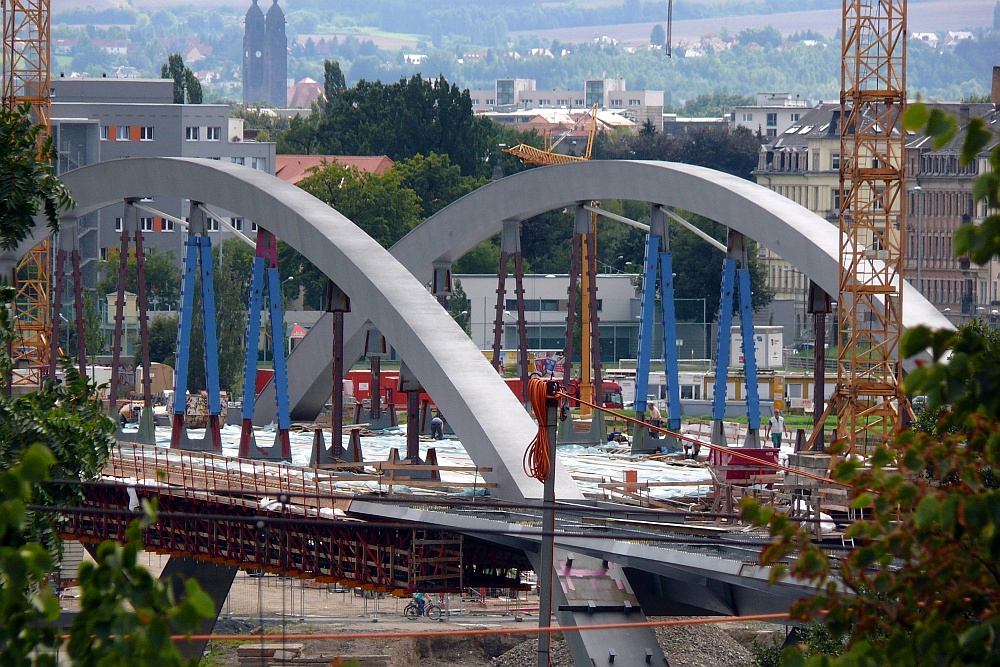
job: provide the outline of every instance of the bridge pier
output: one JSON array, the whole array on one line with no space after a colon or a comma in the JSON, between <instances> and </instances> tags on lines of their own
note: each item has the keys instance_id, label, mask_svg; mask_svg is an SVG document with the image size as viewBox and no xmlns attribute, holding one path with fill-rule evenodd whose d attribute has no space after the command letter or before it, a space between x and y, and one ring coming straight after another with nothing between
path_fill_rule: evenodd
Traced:
<instances>
[{"instance_id":1,"label":"bridge pier","mask_svg":"<svg viewBox=\"0 0 1000 667\"><path fill-rule=\"evenodd\" d=\"M210 618L205 618L200 621L196 634L208 635L212 633L239 568L237 567L184 557L171 556L160 575L160 579L167 582L178 600L183 599L185 592L185 581L192 579L196 580L204 591L211 597L214 605L214 615ZM181 640L176 642L177 648L185 659L200 659L209 640Z\"/></svg>"}]
</instances>

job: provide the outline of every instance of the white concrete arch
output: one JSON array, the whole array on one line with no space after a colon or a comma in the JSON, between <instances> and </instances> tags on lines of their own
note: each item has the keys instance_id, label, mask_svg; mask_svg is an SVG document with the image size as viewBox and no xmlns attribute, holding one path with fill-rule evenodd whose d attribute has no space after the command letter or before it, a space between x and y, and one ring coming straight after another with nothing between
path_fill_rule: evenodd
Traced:
<instances>
[{"instance_id":1,"label":"white concrete arch","mask_svg":"<svg viewBox=\"0 0 1000 667\"><path fill-rule=\"evenodd\" d=\"M522 456L537 430L534 423L476 347L411 272L344 216L299 188L260 171L218 161L178 158L134 158L99 163L64 174L62 179L78 204L72 215L79 216L138 197L184 198L220 207L251 219L300 251L348 294L356 308L383 333L441 408L477 465L494 469L486 477L499 483L499 495L508 499L541 498L542 484L523 473ZM557 477L559 498L581 498L581 493L564 470ZM321 357L299 367L314 372L329 363L330 346ZM352 331L358 331L365 321L354 316ZM329 396L329 371L325 378Z\"/></svg>"},{"instance_id":2,"label":"white concrete arch","mask_svg":"<svg viewBox=\"0 0 1000 667\"><path fill-rule=\"evenodd\" d=\"M422 283L430 282L434 261L454 261L485 240L501 232L503 220L525 220L540 213L593 200L626 199L667 205L696 213L733 228L777 253L831 294L838 294L838 229L823 218L783 196L747 180L702 167L674 163L618 160L579 162L527 170L477 189L429 218L393 246L390 252ZM290 387L294 414L304 419L315 416L329 397L330 357L324 367L302 368L293 354L289 365L298 369L295 386ZM904 282L904 327L924 325L934 328L952 328L950 322L914 288ZM332 338L330 322L320 321L298 347L310 359L329 350ZM360 357L364 339L360 328L361 304L355 304L355 317L345 319L345 358L354 359ZM273 414L273 388L267 387L261 397L260 413L268 420Z\"/></svg>"}]
</instances>

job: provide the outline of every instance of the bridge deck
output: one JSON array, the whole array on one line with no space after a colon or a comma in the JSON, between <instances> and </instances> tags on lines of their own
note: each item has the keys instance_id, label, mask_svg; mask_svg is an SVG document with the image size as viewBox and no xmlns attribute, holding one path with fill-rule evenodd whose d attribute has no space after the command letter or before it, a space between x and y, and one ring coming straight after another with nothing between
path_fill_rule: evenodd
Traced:
<instances>
[{"instance_id":1,"label":"bridge deck","mask_svg":"<svg viewBox=\"0 0 1000 667\"><path fill-rule=\"evenodd\" d=\"M459 533L430 526L404 526L374 519L353 519L347 516L352 496L337 488L338 475L282 464L123 443L112 451L103 484L88 486L82 506L66 513L63 536L87 542L124 539L125 529L143 500L156 500L160 519L143 534L147 550L368 589L399 592L460 590L464 585L517 586L517 572L529 567L523 556L467 540ZM476 561L495 564L486 568L473 566Z\"/></svg>"}]
</instances>

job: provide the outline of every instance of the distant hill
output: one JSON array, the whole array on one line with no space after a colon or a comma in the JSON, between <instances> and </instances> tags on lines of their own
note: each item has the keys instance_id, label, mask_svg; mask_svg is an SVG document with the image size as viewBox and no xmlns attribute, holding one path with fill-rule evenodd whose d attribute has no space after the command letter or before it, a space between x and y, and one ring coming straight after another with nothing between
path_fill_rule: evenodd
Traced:
<instances>
[{"instance_id":1,"label":"distant hill","mask_svg":"<svg viewBox=\"0 0 1000 667\"><path fill-rule=\"evenodd\" d=\"M675 43L694 40L709 34L719 34L724 28L734 35L747 28L773 25L786 35L809 30L831 37L840 29L840 11L830 9L809 11L746 15L707 19L679 20L674 22L673 37ZM922 3L909 2L908 31L913 32L938 32L962 30L977 30L992 26L995 0L936 0ZM604 36L618 40L623 45L643 45L648 43L651 30L656 23L645 22L571 28L512 31L510 36L536 36L545 40L558 40L564 43L582 43Z\"/></svg>"}]
</instances>

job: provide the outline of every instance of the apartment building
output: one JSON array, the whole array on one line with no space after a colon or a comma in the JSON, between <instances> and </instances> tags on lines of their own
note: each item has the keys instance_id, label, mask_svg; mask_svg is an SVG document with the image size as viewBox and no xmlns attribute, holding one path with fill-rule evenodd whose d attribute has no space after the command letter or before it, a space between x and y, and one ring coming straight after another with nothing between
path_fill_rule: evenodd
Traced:
<instances>
[{"instance_id":1,"label":"apartment building","mask_svg":"<svg viewBox=\"0 0 1000 667\"><path fill-rule=\"evenodd\" d=\"M244 140L242 120L230 118L228 105L193 105L173 103L173 81L168 79L58 78L52 81L52 131L58 154L58 171L62 172L102 161L134 157L191 157L226 161L275 174L275 144ZM111 207L80 221L80 244L84 285L90 287L96 286L98 261L107 257L109 249L119 247L123 210ZM180 262L185 233L166 218L144 214L140 219L146 247L159 251L173 251ZM189 202L177 200L143 202L155 209L179 218L188 217ZM238 229L251 235L257 230L254 224L228 212L216 211ZM213 221L211 231L225 239L230 233Z\"/></svg>"},{"instance_id":2,"label":"apartment building","mask_svg":"<svg viewBox=\"0 0 1000 667\"><path fill-rule=\"evenodd\" d=\"M570 90L538 90L535 79L497 79L493 89L483 90L470 90L474 113L509 113L518 111L551 109L586 110L597 104L599 108L618 113L640 127L649 120L658 132L663 130L664 91L628 91L624 78L584 80L582 89Z\"/></svg>"},{"instance_id":3,"label":"apartment building","mask_svg":"<svg viewBox=\"0 0 1000 667\"><path fill-rule=\"evenodd\" d=\"M904 247L906 279L952 321L958 324L977 316L989 316L998 305L998 263L980 267L963 258L955 258L952 243L954 233L961 224L976 223L986 216L984 205L974 206L972 195L974 179L990 167L986 151L974 163L962 168L959 155L969 119L979 117L997 134L1000 123L994 104L945 103L936 105L959 119L960 130L948 144L936 150L928 137L911 133L906 137L906 174ZM839 178L840 165L840 104L821 104L801 115L798 121L761 148L758 167L753 174L757 183L776 191L829 220L831 224L839 224L840 199ZM805 297L809 279L770 250L760 246L760 257L767 269L769 282L777 299L794 300L796 318L802 337L809 339Z\"/></svg>"},{"instance_id":4,"label":"apartment building","mask_svg":"<svg viewBox=\"0 0 1000 667\"><path fill-rule=\"evenodd\" d=\"M809 104L797 95L793 98L789 92L760 92L756 94L757 102L754 106L736 107L730 114L729 122L731 130L741 126L768 138L774 138L784 134L787 129L799 122L801 118L809 109Z\"/></svg>"}]
</instances>

